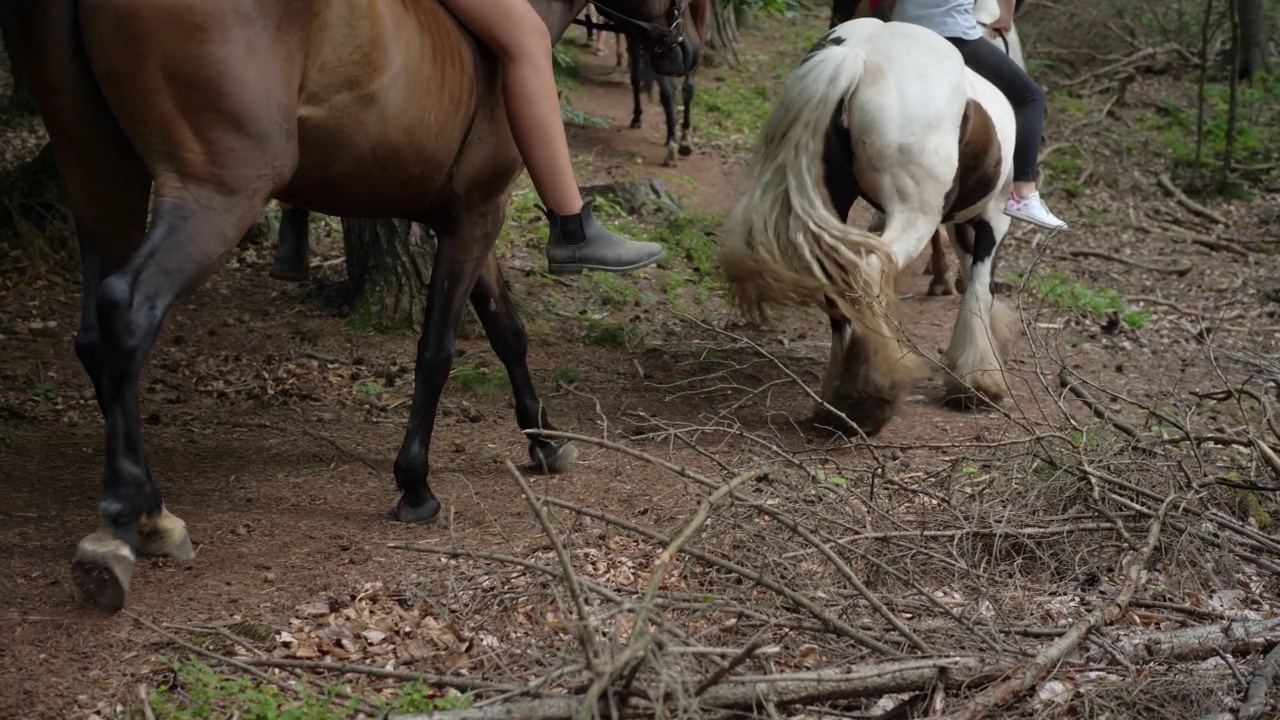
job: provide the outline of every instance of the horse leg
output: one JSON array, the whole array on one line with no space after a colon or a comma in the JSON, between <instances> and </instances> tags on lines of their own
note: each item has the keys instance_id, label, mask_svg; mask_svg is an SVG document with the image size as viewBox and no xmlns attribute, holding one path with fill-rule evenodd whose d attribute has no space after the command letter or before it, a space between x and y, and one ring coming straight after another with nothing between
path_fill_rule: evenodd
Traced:
<instances>
[{"instance_id":1,"label":"horse leg","mask_svg":"<svg viewBox=\"0 0 1280 720\"><path fill-rule=\"evenodd\" d=\"M280 202L281 216L278 237L278 246L270 276L275 279L292 282L302 282L309 278L309 212Z\"/></svg>"},{"instance_id":2,"label":"horse leg","mask_svg":"<svg viewBox=\"0 0 1280 720\"><path fill-rule=\"evenodd\" d=\"M694 73L691 72L685 76L682 91L684 110L679 146L679 155L688 156L692 154L691 106L695 96Z\"/></svg>"},{"instance_id":3,"label":"horse leg","mask_svg":"<svg viewBox=\"0 0 1280 720\"><path fill-rule=\"evenodd\" d=\"M505 197L498 201L473 205L461 214L433 229L438 240L427 296L426 313L416 355L414 392L405 434L394 464L394 476L401 495L393 515L402 522L429 524L437 521L441 505L429 486L429 450L439 401L453 361L457 334L467 299L492 249L505 218Z\"/></svg>"},{"instance_id":4,"label":"horse leg","mask_svg":"<svg viewBox=\"0 0 1280 720\"><path fill-rule=\"evenodd\" d=\"M952 285L948 282L949 266L945 251L944 239L950 236L948 226L939 226L930 240L930 248L931 252L928 270L932 275L928 290L928 296L945 296L953 294Z\"/></svg>"},{"instance_id":5,"label":"horse leg","mask_svg":"<svg viewBox=\"0 0 1280 720\"><path fill-rule=\"evenodd\" d=\"M1016 330L1015 319L1011 310L991 293L992 270L997 249L1011 222L1001 209L989 208L983 215L968 222L974 233L973 253L968 257L972 264L966 290L959 309L950 345L945 354L946 365L950 373L946 381L947 403L964 408L976 407L983 399L993 404L999 404L1010 392L1002 370L1000 356L1006 352Z\"/></svg>"},{"instance_id":6,"label":"horse leg","mask_svg":"<svg viewBox=\"0 0 1280 720\"><path fill-rule=\"evenodd\" d=\"M536 391L527 365L527 334L512 302L510 294L503 280L501 270L495 253L489 252L471 294L471 301L495 353L506 369L514 395L517 423L521 430L542 429L555 430ZM549 438L532 436L529 443L529 455L535 469L553 473L566 472L577 455L576 448L568 442L558 444Z\"/></svg>"},{"instance_id":7,"label":"horse leg","mask_svg":"<svg viewBox=\"0 0 1280 720\"><path fill-rule=\"evenodd\" d=\"M662 165L668 167L674 167L677 162L677 141L678 121L676 107L674 79L666 76L658 76L660 99L666 120L667 136L665 145L667 152Z\"/></svg>"},{"instance_id":8,"label":"horse leg","mask_svg":"<svg viewBox=\"0 0 1280 720\"><path fill-rule=\"evenodd\" d=\"M963 295L966 291L971 268L968 259L972 257L974 252L975 238L974 228L967 223L947 225L948 235L953 249L958 260L957 265L957 272L954 285L957 292Z\"/></svg>"},{"instance_id":9,"label":"horse leg","mask_svg":"<svg viewBox=\"0 0 1280 720\"><path fill-rule=\"evenodd\" d=\"M639 46L629 42L627 42L627 52L629 60L630 77L633 94L633 116L629 128L636 129L642 128L642 111L641 94L643 82L644 61L640 54Z\"/></svg>"}]
</instances>

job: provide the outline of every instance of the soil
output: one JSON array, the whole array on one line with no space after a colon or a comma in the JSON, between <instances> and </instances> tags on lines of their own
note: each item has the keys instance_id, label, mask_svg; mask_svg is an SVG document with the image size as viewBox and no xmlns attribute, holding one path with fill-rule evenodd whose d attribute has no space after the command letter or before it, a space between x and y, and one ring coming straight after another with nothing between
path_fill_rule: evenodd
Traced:
<instances>
[{"instance_id":1,"label":"soil","mask_svg":"<svg viewBox=\"0 0 1280 720\"><path fill-rule=\"evenodd\" d=\"M432 448L432 487L445 504L445 525L408 527L387 518L397 496L390 468L404 431L416 337L352 330L307 287L268 280L269 251L248 247L173 312L143 376L145 437L153 472L171 510L187 522L198 552L194 562L143 559L133 575L128 611L158 623L218 622L241 617L280 627L306 602L353 595L366 581L443 591L421 556L388 549L387 542L429 540L473 548L512 548L532 543L539 530L503 463L527 457L508 395L451 382L445 390ZM0 478L4 593L0 598L0 718L84 717L125 697L154 664L159 639L128 616L95 613L78 598L67 571L77 541L94 529L102 463L102 421L72 347L80 306L75 274L30 266L15 253L0 269ZM799 430L813 400L787 378L782 366L815 387L826 362L828 324L817 312L785 311L768 328L743 325L714 296L696 310L703 325L650 304L612 311L612 319L647 324L649 330L633 349L589 347L559 328L555 312L531 310L530 368L554 421L569 431L621 440L662 423L697 426L726 417L794 453L820 445L857 467L862 451ZM1021 229L1009 237L1002 271L1023 273L1044 252L1056 269L1083 281L1114 286L1124 295L1167 295L1186 308L1236 289L1237 297L1256 298L1265 288L1274 257L1250 260L1170 242L1143 247L1114 227L1082 221L1076 234L1031 248L1043 233ZM662 168L664 126L658 106L647 101L645 127L630 130L631 99L625 73L608 57L585 54L572 105L610 124L571 128L574 154L589 157L584 183L662 176L690 207L717 214L732 206L743 163L731 143L702 142L674 168ZM1192 321L1174 308L1151 306L1156 315L1142 331L1106 331L1097 320L1057 316L1023 297L1037 341L1069 354L1071 368L1131 397L1151 399L1216 383L1199 343L1176 323ZM535 489L667 528L693 508L684 484L654 467L584 445L578 465L567 475L532 478ZM938 448L939 443L1003 436L1011 422L997 412L962 413L942 407L941 373L935 371L874 445L925 471L963 461L964 450ZM927 298L923 256L903 274L903 316L921 349L935 353L945 346L956 314L957 297ZM1012 409L1033 425L1061 390L1023 338L1015 354ZM1174 286L1167 276L1066 252L1088 246L1121 253L1120 246L1194 261L1195 272ZM1219 331L1264 353L1275 347L1273 304L1257 299L1248 318L1218 323ZM508 275L517 292L537 303L555 290L577 311L593 303L583 287L516 270ZM637 439L635 446L681 464L714 471L708 459L675 442ZM459 363L501 371L482 336L459 341ZM715 454L732 467L759 461L758 447L729 440ZM1060 215L1078 217L1091 199L1047 193ZM542 259L533 243L511 265L540 268ZM746 53L771 41L764 29L744 32ZM768 361L725 332L751 339L782 363ZM1275 212L1274 196L1261 198L1240 213ZM700 86L714 86L730 69L699 76ZM1144 188L1126 202L1140 205L1160 192ZM659 286L655 273L635 277L640 289ZM1067 132L1050 118L1049 136ZM825 21L809 17L816 38Z\"/></svg>"}]
</instances>

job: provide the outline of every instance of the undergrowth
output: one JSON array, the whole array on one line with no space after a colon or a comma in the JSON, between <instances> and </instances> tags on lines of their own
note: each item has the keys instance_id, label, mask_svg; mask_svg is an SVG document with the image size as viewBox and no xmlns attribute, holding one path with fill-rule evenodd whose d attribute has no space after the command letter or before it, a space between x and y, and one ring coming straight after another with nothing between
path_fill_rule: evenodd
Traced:
<instances>
[{"instance_id":1,"label":"undergrowth","mask_svg":"<svg viewBox=\"0 0 1280 720\"><path fill-rule=\"evenodd\" d=\"M383 716L392 713L420 713L469 708L471 701L466 695L442 696L438 690L422 682L409 682L397 686L389 696L379 695L360 696L347 685L317 685L301 678L292 684L293 692L288 694L277 687L247 678L224 675L199 659L191 658L180 660L161 657L161 661L170 668L170 681L151 693L149 700L157 716L171 720L237 717L243 720L318 720L354 716L363 704L376 707Z\"/></svg>"}]
</instances>

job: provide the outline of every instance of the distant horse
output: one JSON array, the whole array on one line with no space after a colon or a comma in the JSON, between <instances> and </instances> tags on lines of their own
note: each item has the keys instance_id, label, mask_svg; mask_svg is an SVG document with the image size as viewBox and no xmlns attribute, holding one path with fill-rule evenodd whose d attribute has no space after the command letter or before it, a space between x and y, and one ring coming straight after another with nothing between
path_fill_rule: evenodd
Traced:
<instances>
[{"instance_id":1,"label":"distant horse","mask_svg":"<svg viewBox=\"0 0 1280 720\"><path fill-rule=\"evenodd\" d=\"M964 229L948 224L932 237L930 244L931 255L924 272L932 275L927 294L934 296L952 295L952 284L949 278L949 264L945 253L944 235L954 243L972 244L972 239ZM877 18L888 22L889 16L887 5L879 0L833 0L830 28L852 19L857 8L861 3L874 1L873 10ZM1002 36L992 31L985 32L984 37L1009 55L1020 68L1026 69L1022 46L1016 25L1014 22L1008 34ZM975 0L974 11L976 20L982 27L988 28L1000 15L999 0ZM884 225L884 217L875 211L868 229L872 232L882 232ZM966 285L965 268L962 263L954 284L956 290L963 293ZM1025 0L1015 0L1015 17Z\"/></svg>"},{"instance_id":2,"label":"distant horse","mask_svg":"<svg viewBox=\"0 0 1280 720\"><path fill-rule=\"evenodd\" d=\"M869 435L882 429L923 374L923 360L905 347L896 324L896 275L921 253L942 222L962 224L974 230L974 242L962 251L973 265L944 362L953 375L946 382L950 401L971 407L982 397L997 404L1009 393L999 358L1013 331L1011 312L990 292L990 277L998 246L1011 223L1002 204L1012 185L1012 157L1016 126L1011 104L997 88L966 67L958 50L939 35L920 26L862 18L836 26L820 39L785 84L759 139L748 188L732 213L719 259L736 304L745 314L760 317L769 303L819 305L831 317L832 347L821 393L824 401ZM886 215L886 228L880 237L845 223L851 206L860 196ZM818 419L835 420L821 411Z\"/></svg>"},{"instance_id":3,"label":"distant horse","mask_svg":"<svg viewBox=\"0 0 1280 720\"><path fill-rule=\"evenodd\" d=\"M431 227L438 239L423 330L417 349L414 395L393 474L401 494L393 515L403 522L432 522L441 508L428 483L428 453L438 403L453 360L457 329L468 297L510 379L520 429L551 428L526 364L527 338L503 281L494 246L521 163L503 107L497 57L431 0L316 0L303 6L293 0L222 0L213 3L160 0L49 0L26 4L23 57L75 214L83 266L83 312L75 349L91 379L105 420L106 453L99 530L79 542L71 569L82 595L108 611L123 607L137 553L190 558L193 551L185 523L166 510L143 449L138 375L174 302L214 273L271 198L330 215L407 218ZM599 10L645 46L657 72L681 76L697 64L698 38L684 33L687 0L595 0ZM530 0L555 40L562 35L589 0ZM550 471L565 469L575 456L571 446L533 437L528 450L535 463Z\"/></svg>"},{"instance_id":4,"label":"distant horse","mask_svg":"<svg viewBox=\"0 0 1280 720\"><path fill-rule=\"evenodd\" d=\"M629 126L633 129L642 128L642 113L641 94L644 89L652 99L651 89L654 82L658 84L660 100L666 119L667 135L665 144L667 152L663 165L671 168L677 165L677 155L688 156L692 154L691 106L695 96L694 74L697 68L684 75L682 87L683 117L677 138L677 118L675 98L675 82L673 78L656 74L638 45L627 43L630 72L630 78L634 101L633 117ZM700 39L705 41L709 11L708 0L692 0L690 7L693 17L694 31Z\"/></svg>"}]
</instances>

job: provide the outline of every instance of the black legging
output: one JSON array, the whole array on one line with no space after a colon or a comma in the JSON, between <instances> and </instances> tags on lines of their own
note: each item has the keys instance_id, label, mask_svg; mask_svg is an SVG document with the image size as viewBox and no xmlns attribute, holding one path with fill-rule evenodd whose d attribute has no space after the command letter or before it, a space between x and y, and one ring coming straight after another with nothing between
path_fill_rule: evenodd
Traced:
<instances>
[{"instance_id":1,"label":"black legging","mask_svg":"<svg viewBox=\"0 0 1280 720\"><path fill-rule=\"evenodd\" d=\"M1013 108L1017 125L1013 164L1015 182L1030 182L1034 180L1046 106L1046 96L1042 90L1015 62L1010 56L985 39L966 40L957 38L946 38L960 51L967 66L996 86L1009 100Z\"/></svg>"}]
</instances>

